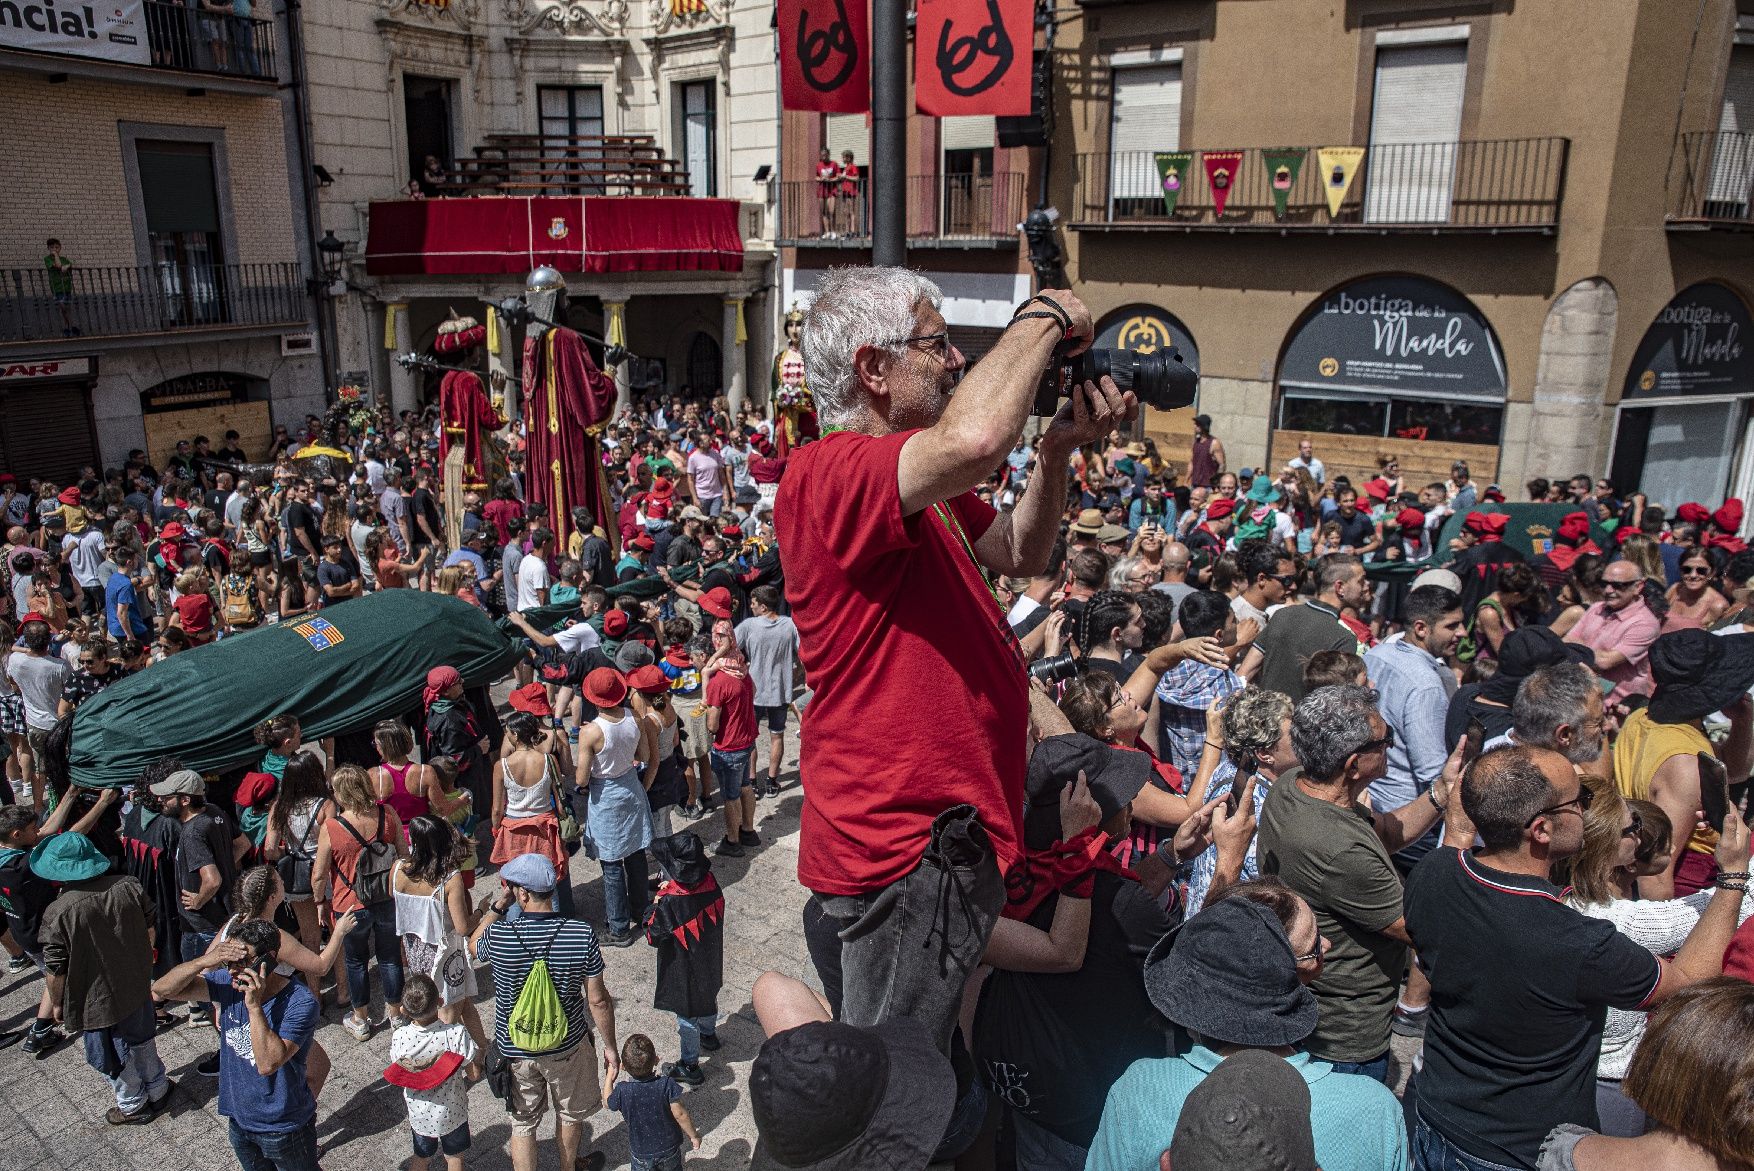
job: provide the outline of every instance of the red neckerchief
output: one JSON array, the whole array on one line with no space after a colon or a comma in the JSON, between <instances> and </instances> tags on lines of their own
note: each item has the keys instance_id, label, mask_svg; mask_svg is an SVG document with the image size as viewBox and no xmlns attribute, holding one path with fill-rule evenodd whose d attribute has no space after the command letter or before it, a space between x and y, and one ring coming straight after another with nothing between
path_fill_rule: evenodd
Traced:
<instances>
[{"instance_id":1,"label":"red neckerchief","mask_svg":"<svg viewBox=\"0 0 1754 1171\"><path fill-rule=\"evenodd\" d=\"M1548 558L1554 566L1562 571L1569 572L1578 557L1584 554L1601 555L1601 550L1592 541L1586 540L1579 545L1573 546L1555 543L1548 553Z\"/></svg>"},{"instance_id":2,"label":"red neckerchief","mask_svg":"<svg viewBox=\"0 0 1754 1171\"><path fill-rule=\"evenodd\" d=\"M1731 555L1745 551L1746 547L1744 540L1733 534L1717 533L1706 533L1701 539L1703 546L1721 548Z\"/></svg>"},{"instance_id":3,"label":"red neckerchief","mask_svg":"<svg viewBox=\"0 0 1754 1171\"><path fill-rule=\"evenodd\" d=\"M1062 891L1075 898L1091 898L1095 874L1102 871L1137 881L1137 876L1108 852L1109 836L1097 826L1076 835L1070 842L1057 842L1044 850L1027 850L1006 876L1007 897L1002 916L1023 921L1052 893Z\"/></svg>"}]
</instances>

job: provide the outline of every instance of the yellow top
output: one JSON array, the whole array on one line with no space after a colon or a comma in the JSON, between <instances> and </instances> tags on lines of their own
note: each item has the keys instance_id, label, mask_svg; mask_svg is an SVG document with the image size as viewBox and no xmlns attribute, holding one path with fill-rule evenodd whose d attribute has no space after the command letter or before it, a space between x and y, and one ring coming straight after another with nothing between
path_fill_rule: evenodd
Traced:
<instances>
[{"instance_id":1,"label":"yellow top","mask_svg":"<svg viewBox=\"0 0 1754 1171\"><path fill-rule=\"evenodd\" d=\"M1671 757L1713 751L1710 741L1699 728L1691 723L1664 724L1653 722L1645 709L1640 709L1627 720L1615 745L1613 759L1617 787L1624 797L1650 801L1651 779L1662 764ZM1686 847L1690 851L1710 854L1714 852L1718 838L1717 832L1707 829L1695 830Z\"/></svg>"}]
</instances>

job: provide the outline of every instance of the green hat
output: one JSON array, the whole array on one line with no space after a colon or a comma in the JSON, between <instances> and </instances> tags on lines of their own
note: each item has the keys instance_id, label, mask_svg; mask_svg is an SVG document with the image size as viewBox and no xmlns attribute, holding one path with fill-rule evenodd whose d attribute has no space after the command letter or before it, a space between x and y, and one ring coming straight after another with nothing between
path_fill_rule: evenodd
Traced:
<instances>
[{"instance_id":1,"label":"green hat","mask_svg":"<svg viewBox=\"0 0 1754 1171\"><path fill-rule=\"evenodd\" d=\"M1275 503L1281 499L1282 495L1273 481L1263 476L1256 476L1248 494L1248 499L1256 503Z\"/></svg>"},{"instance_id":2,"label":"green hat","mask_svg":"<svg viewBox=\"0 0 1754 1171\"><path fill-rule=\"evenodd\" d=\"M69 883L84 881L103 875L110 869L110 862L86 835L75 832L63 832L39 842L30 854L31 869L39 877L50 882Z\"/></svg>"}]
</instances>

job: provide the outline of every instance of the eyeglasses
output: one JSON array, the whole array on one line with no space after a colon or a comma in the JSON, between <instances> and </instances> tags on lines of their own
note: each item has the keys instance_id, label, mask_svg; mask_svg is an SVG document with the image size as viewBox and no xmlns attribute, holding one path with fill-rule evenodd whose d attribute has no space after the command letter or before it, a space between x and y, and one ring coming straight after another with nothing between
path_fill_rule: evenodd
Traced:
<instances>
[{"instance_id":1,"label":"eyeglasses","mask_svg":"<svg viewBox=\"0 0 1754 1171\"><path fill-rule=\"evenodd\" d=\"M1129 584L1150 584L1158 581L1158 575L1153 573L1139 575L1129 575L1126 579Z\"/></svg>"},{"instance_id":2,"label":"eyeglasses","mask_svg":"<svg viewBox=\"0 0 1754 1171\"><path fill-rule=\"evenodd\" d=\"M951 348L948 331L941 331L933 334L909 336L890 344L895 345L913 345L917 343L928 343L925 347L925 352L931 353L941 357L947 357Z\"/></svg>"},{"instance_id":3,"label":"eyeglasses","mask_svg":"<svg viewBox=\"0 0 1754 1171\"><path fill-rule=\"evenodd\" d=\"M1580 816L1591 807L1594 797L1594 791L1586 787L1580 787L1577 795L1572 799L1554 806L1543 808L1526 820L1524 828L1529 828L1542 817L1560 812L1575 806Z\"/></svg>"},{"instance_id":4,"label":"eyeglasses","mask_svg":"<svg viewBox=\"0 0 1754 1171\"><path fill-rule=\"evenodd\" d=\"M1683 566L1680 571L1680 575L1684 577L1701 577L1708 578L1712 576L1713 571L1708 567L1687 567Z\"/></svg>"},{"instance_id":5,"label":"eyeglasses","mask_svg":"<svg viewBox=\"0 0 1754 1171\"><path fill-rule=\"evenodd\" d=\"M1395 736L1393 727L1389 726L1382 737L1365 742L1356 751L1355 755L1363 755L1378 749L1386 750L1392 748L1395 743Z\"/></svg>"},{"instance_id":6,"label":"eyeglasses","mask_svg":"<svg viewBox=\"0 0 1754 1171\"><path fill-rule=\"evenodd\" d=\"M1636 838L1640 835L1643 825L1643 819L1638 812L1634 811L1630 814L1632 820L1630 825L1622 829L1621 836L1625 838Z\"/></svg>"},{"instance_id":7,"label":"eyeglasses","mask_svg":"<svg viewBox=\"0 0 1754 1171\"><path fill-rule=\"evenodd\" d=\"M1294 956L1294 965L1318 962L1323 958L1326 948L1326 940L1319 936L1315 948L1304 954Z\"/></svg>"}]
</instances>

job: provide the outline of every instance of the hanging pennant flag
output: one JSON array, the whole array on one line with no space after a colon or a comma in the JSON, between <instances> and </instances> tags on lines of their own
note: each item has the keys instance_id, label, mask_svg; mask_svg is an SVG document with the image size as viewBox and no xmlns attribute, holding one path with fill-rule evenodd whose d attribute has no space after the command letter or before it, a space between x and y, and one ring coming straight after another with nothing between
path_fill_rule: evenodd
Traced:
<instances>
[{"instance_id":1,"label":"hanging pennant flag","mask_svg":"<svg viewBox=\"0 0 1754 1171\"><path fill-rule=\"evenodd\" d=\"M1228 197L1235 182L1243 155L1241 151L1203 151L1201 157L1212 195L1215 217L1222 217Z\"/></svg>"},{"instance_id":2,"label":"hanging pennant flag","mask_svg":"<svg viewBox=\"0 0 1754 1171\"><path fill-rule=\"evenodd\" d=\"M869 14L865 0L779 0L778 13L783 105L785 109L834 113L863 113L870 109L869 57Z\"/></svg>"},{"instance_id":3,"label":"hanging pennant flag","mask_svg":"<svg viewBox=\"0 0 1754 1171\"><path fill-rule=\"evenodd\" d=\"M1262 158L1269 177L1269 185L1277 219L1284 219L1291 190L1296 183L1307 152L1301 148L1262 150Z\"/></svg>"},{"instance_id":4,"label":"hanging pennant flag","mask_svg":"<svg viewBox=\"0 0 1754 1171\"><path fill-rule=\"evenodd\" d=\"M1025 116L1031 112L1031 74L1034 31L1034 0L918 0L914 38L916 107L920 113L938 116L980 115Z\"/></svg>"},{"instance_id":5,"label":"hanging pennant flag","mask_svg":"<svg viewBox=\"0 0 1754 1171\"><path fill-rule=\"evenodd\" d=\"M1337 218L1358 168L1365 154L1365 148L1353 146L1318 148L1318 161L1321 172L1321 179L1326 195L1331 217Z\"/></svg>"},{"instance_id":6,"label":"hanging pennant flag","mask_svg":"<svg viewBox=\"0 0 1754 1171\"><path fill-rule=\"evenodd\" d=\"M1156 152L1153 157L1159 177L1167 215L1173 216L1180 195L1186 183L1193 157L1192 152L1179 152Z\"/></svg>"}]
</instances>

